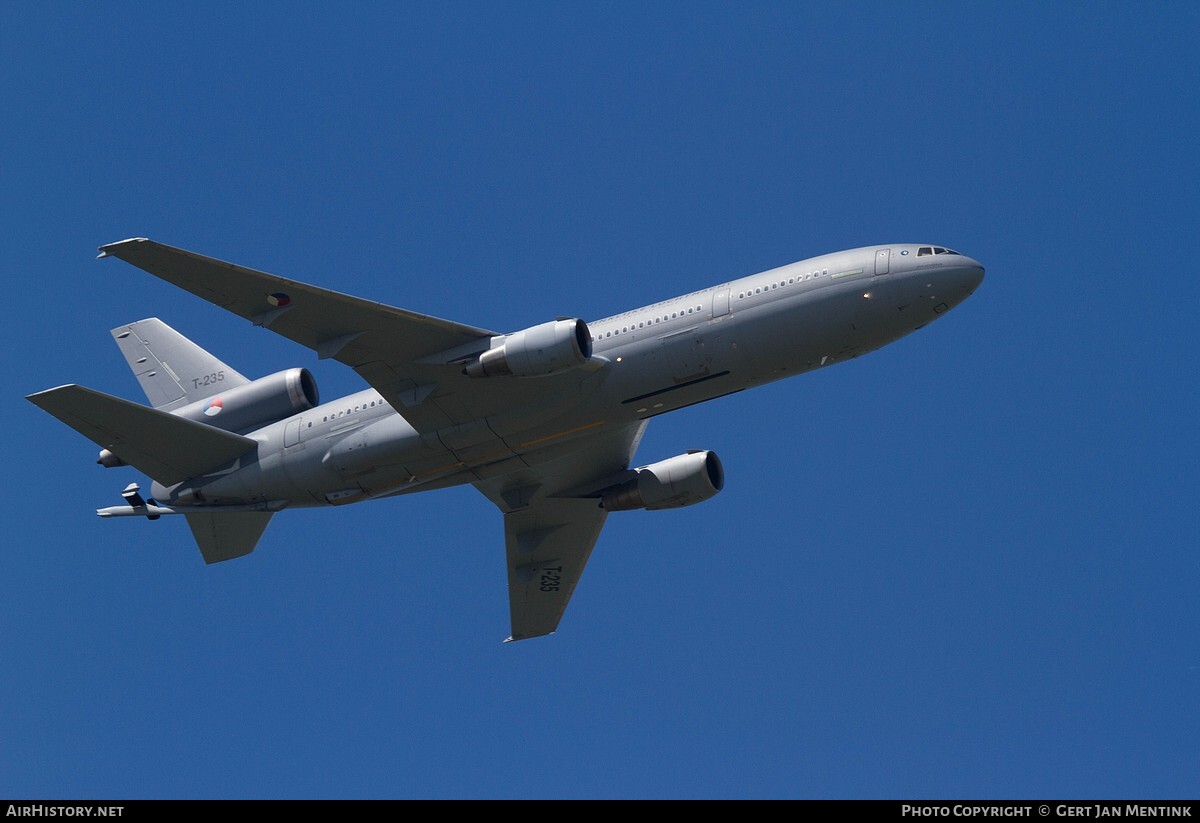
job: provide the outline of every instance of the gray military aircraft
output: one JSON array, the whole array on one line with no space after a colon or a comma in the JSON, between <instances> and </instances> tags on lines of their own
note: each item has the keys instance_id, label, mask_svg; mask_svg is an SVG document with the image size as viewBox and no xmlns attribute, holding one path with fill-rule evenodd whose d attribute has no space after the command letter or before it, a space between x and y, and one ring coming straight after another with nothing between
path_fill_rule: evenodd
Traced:
<instances>
[{"instance_id":1,"label":"gray military aircraft","mask_svg":"<svg viewBox=\"0 0 1200 823\"><path fill-rule=\"evenodd\" d=\"M98 510L100 517L185 515L206 564L250 554L275 513L289 507L333 506L470 483L504 512L512 641L554 633L610 511L691 506L717 494L725 484L721 462L711 450L690 451L649 465L629 468L650 417L857 357L920 329L970 296L985 277L981 264L946 247L901 244L860 248L817 257L591 322L563 317L507 335L455 323L258 272L138 237L101 247L100 257L117 257L261 326L352 367L371 388L322 405L310 371L299 367L251 381L154 317L111 331L153 408L71 384L30 395L29 400L102 447L98 462L105 467L131 465L153 479L149 500L134 482L122 494L126 504Z\"/></svg>"}]
</instances>

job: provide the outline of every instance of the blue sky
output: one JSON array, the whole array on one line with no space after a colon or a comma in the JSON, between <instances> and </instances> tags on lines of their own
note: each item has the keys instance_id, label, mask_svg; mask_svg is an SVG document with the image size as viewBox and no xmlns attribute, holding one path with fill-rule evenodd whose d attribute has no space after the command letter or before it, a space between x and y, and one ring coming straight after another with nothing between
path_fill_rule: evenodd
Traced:
<instances>
[{"instance_id":1,"label":"blue sky","mask_svg":"<svg viewBox=\"0 0 1200 823\"><path fill-rule=\"evenodd\" d=\"M1196 346L1200 7L1195 4L568 3L438 4L5 4L0 12L0 104L7 301L5 547L0 556L0 797L1195 797L1200 764ZM692 448L714 448L726 463L726 491L694 509L612 516L557 636L506 646L507 610L500 515L471 488L277 517L253 556L206 569L183 522L96 519L137 473L96 467L94 446L19 398L68 381L143 400L107 330L120 323L157 315L252 377L300 364L313 369L326 399L363 387L355 374L117 261L93 261L96 245L141 235L312 283L479 326L515 330L566 314L592 319L831 250L895 241L947 244L984 262L989 276L974 298L934 325L864 359L656 419L638 455L646 463Z\"/></svg>"}]
</instances>

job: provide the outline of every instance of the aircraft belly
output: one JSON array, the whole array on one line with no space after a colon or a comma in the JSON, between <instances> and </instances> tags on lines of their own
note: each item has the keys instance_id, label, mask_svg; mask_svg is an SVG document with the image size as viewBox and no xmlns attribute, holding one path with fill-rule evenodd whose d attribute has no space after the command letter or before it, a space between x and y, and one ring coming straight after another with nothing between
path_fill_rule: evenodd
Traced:
<instances>
[{"instance_id":1,"label":"aircraft belly","mask_svg":"<svg viewBox=\"0 0 1200 823\"><path fill-rule=\"evenodd\" d=\"M737 372L739 357L737 345L736 322L706 320L685 334L672 336L661 341L663 361L669 370L670 381L676 385L688 383L722 372Z\"/></svg>"},{"instance_id":2,"label":"aircraft belly","mask_svg":"<svg viewBox=\"0 0 1200 823\"><path fill-rule=\"evenodd\" d=\"M199 502L221 505L232 505L270 501L293 500L303 496L303 491L292 482L282 465L282 456L277 452L264 454L257 458L243 458L236 466L186 481L167 499L177 499L191 495Z\"/></svg>"},{"instance_id":3,"label":"aircraft belly","mask_svg":"<svg viewBox=\"0 0 1200 823\"><path fill-rule=\"evenodd\" d=\"M305 488L315 501L338 504L368 497L380 497L494 478L530 468L521 455L564 446L605 427L606 423L594 417L594 404L579 412L573 411L554 420L516 430L504 438L497 437L487 420L447 427L421 436L397 418L352 430L318 448L311 443L306 455L288 463L294 480Z\"/></svg>"},{"instance_id":4,"label":"aircraft belly","mask_svg":"<svg viewBox=\"0 0 1200 823\"><path fill-rule=\"evenodd\" d=\"M607 407L611 409L610 422L639 419L739 390L743 372L739 335L740 321L736 316L726 315L714 320L701 319L690 328L658 336L632 346L624 346L618 351L622 362L613 364L613 375L603 389Z\"/></svg>"},{"instance_id":5,"label":"aircraft belly","mask_svg":"<svg viewBox=\"0 0 1200 823\"><path fill-rule=\"evenodd\" d=\"M514 456L508 458L473 467L471 473L477 480L485 480L510 474L528 469L529 463L521 457Z\"/></svg>"},{"instance_id":6,"label":"aircraft belly","mask_svg":"<svg viewBox=\"0 0 1200 823\"><path fill-rule=\"evenodd\" d=\"M865 323L868 309L874 306L862 295L872 289L882 290L885 286L864 281L825 287L811 294L788 300L775 301L752 309L743 315L745 353L749 377L754 383L771 381L845 360L865 351L871 336L869 325Z\"/></svg>"},{"instance_id":7,"label":"aircraft belly","mask_svg":"<svg viewBox=\"0 0 1200 823\"><path fill-rule=\"evenodd\" d=\"M482 468L492 463L510 461L516 458L509 445L492 430L487 420L477 420L470 423L444 428L438 432L438 437L448 453L452 454L457 463L466 468Z\"/></svg>"},{"instance_id":8,"label":"aircraft belly","mask_svg":"<svg viewBox=\"0 0 1200 823\"><path fill-rule=\"evenodd\" d=\"M321 448L314 450L319 456L317 460L304 462L305 480L314 497L329 502L340 503L417 486L422 482L461 469L457 459L448 451L435 433L419 434L399 415L390 414L366 425L325 437ZM355 490L363 493L355 498Z\"/></svg>"}]
</instances>

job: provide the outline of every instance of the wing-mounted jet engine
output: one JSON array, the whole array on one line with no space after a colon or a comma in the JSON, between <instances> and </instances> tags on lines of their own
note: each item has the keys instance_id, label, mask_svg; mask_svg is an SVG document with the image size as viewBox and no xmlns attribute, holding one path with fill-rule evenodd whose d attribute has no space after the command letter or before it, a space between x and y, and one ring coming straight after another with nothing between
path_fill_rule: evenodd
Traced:
<instances>
[{"instance_id":1,"label":"wing-mounted jet engine","mask_svg":"<svg viewBox=\"0 0 1200 823\"><path fill-rule=\"evenodd\" d=\"M475 378L503 376L538 377L556 374L582 366L590 360L592 352L592 337L584 320L567 318L556 320L513 333L499 339L499 343L481 354L474 361L467 364L464 373Z\"/></svg>"},{"instance_id":2,"label":"wing-mounted jet engine","mask_svg":"<svg viewBox=\"0 0 1200 823\"><path fill-rule=\"evenodd\" d=\"M706 501L723 489L724 479L723 467L715 452L704 450L694 450L653 464L635 469L633 478L603 490L601 494L601 508L610 511L621 511L641 509L658 510L685 507Z\"/></svg>"}]
</instances>

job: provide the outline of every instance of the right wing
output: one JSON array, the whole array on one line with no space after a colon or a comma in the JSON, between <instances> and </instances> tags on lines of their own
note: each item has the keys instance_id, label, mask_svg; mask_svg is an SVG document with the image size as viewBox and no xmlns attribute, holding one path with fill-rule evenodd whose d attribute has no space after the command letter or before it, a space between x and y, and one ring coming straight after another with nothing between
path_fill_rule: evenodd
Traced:
<instances>
[{"instance_id":1,"label":"right wing","mask_svg":"<svg viewBox=\"0 0 1200 823\"><path fill-rule=\"evenodd\" d=\"M578 402L579 387L595 370L579 369L538 379L472 378L463 374L464 363L486 350L497 333L339 293L239 266L137 237L101 247L101 256L114 256L255 323L316 351L321 358L332 358L352 367L394 407L418 432L425 433L458 425L470 426L483 419L534 406Z\"/></svg>"}]
</instances>

